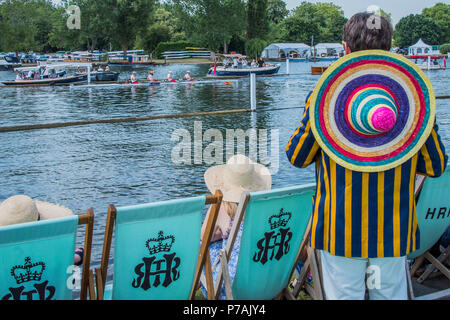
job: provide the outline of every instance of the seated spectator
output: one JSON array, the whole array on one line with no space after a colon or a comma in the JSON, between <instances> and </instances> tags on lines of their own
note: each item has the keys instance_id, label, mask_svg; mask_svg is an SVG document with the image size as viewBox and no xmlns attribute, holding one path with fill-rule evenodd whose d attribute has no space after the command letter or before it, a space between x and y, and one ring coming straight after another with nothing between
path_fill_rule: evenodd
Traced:
<instances>
[{"instance_id":1,"label":"seated spectator","mask_svg":"<svg viewBox=\"0 0 450 320\"><path fill-rule=\"evenodd\" d=\"M230 233L241 196L244 191L248 191L253 192L267 190L271 190L272 179L267 169L262 165L255 163L248 158L242 155L236 155L229 160L227 164L211 167L205 173L205 182L210 192L214 194L216 190L221 190L223 194L223 200L219 212L209 250L211 259L211 265L214 265L215 261L219 259L219 254L220 250L226 247L226 243ZM233 280L235 274L243 225L241 224L229 261L230 279ZM206 225L211 209L209 209L202 228L202 237L205 230ZM213 271L213 278L215 282L220 269L219 265ZM227 299L223 285L219 299ZM206 288L202 287L203 294L206 296ZM262 172L267 172L267 174L262 174Z\"/></svg>"},{"instance_id":2,"label":"seated spectator","mask_svg":"<svg viewBox=\"0 0 450 320\"><path fill-rule=\"evenodd\" d=\"M0 227L3 226L34 222L42 220L48 220L60 218L73 215L73 212L67 208L55 204L34 200L27 196L21 195L17 195L9 198L0 203ZM83 261L84 248L78 248L74 254L74 265L81 265Z\"/></svg>"}]
</instances>

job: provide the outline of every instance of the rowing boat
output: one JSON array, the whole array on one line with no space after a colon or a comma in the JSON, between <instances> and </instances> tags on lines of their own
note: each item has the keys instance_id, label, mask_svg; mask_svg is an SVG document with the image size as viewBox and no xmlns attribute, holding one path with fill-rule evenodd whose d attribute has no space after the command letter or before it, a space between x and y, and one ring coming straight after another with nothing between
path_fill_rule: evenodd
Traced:
<instances>
[{"instance_id":1,"label":"rowing boat","mask_svg":"<svg viewBox=\"0 0 450 320\"><path fill-rule=\"evenodd\" d=\"M208 72L207 77L240 77L249 76L250 74L263 75L270 75L278 73L280 68L280 64L268 64L264 67L260 68L237 68L227 67L229 68L221 67L216 67L216 73L214 73L214 68L210 68Z\"/></svg>"}]
</instances>

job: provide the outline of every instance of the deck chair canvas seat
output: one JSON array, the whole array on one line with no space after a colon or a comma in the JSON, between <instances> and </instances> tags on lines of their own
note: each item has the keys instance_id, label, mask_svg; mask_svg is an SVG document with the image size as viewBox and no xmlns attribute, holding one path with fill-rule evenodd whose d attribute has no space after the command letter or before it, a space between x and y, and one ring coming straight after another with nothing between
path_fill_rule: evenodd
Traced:
<instances>
[{"instance_id":1,"label":"deck chair canvas seat","mask_svg":"<svg viewBox=\"0 0 450 320\"><path fill-rule=\"evenodd\" d=\"M411 275L412 277L425 259L431 263L422 275L417 279L420 284L436 269L450 279L450 271L445 265L445 261L449 260L450 252L450 248L441 248L441 255L435 258L429 251L441 237L450 225L450 168L447 169L442 176L434 179L430 178L426 178L418 191L417 212L418 225L420 233L420 248L408 255L408 259L417 259L411 269ZM434 294L431 296L438 299L441 295L450 296L450 289L440 293L443 295ZM410 292L412 298L415 298L411 290ZM427 297L420 297L423 299Z\"/></svg>"},{"instance_id":2,"label":"deck chair canvas seat","mask_svg":"<svg viewBox=\"0 0 450 320\"><path fill-rule=\"evenodd\" d=\"M94 214L90 209L86 215L75 215L58 219L33 222L0 227L0 299L5 300L72 300L73 290L80 290L79 283L71 281L80 279L79 274L74 275L77 269L74 265L74 255L78 225L86 224L84 249L83 268L81 275L81 284L80 299L84 300L87 296Z\"/></svg>"},{"instance_id":3,"label":"deck chair canvas seat","mask_svg":"<svg viewBox=\"0 0 450 320\"><path fill-rule=\"evenodd\" d=\"M299 254L299 248L309 221L312 207L312 200L315 190L315 184L301 187L293 187L275 190L251 193L244 192L240 201L227 244L220 256L221 261L214 291L218 298L223 281L227 294L227 299L248 300L266 300L284 296L289 297L287 287ZM242 233L235 274L232 284L229 275L228 262L238 233L241 227L243 223Z\"/></svg>"},{"instance_id":4,"label":"deck chair canvas seat","mask_svg":"<svg viewBox=\"0 0 450 320\"><path fill-rule=\"evenodd\" d=\"M96 270L97 299L132 300L185 300L194 297L195 284L199 282L200 273L207 257L207 250L213 230L212 225L215 224L222 197L220 192L213 196L205 196L147 204L116 208L112 205L109 206L101 267ZM113 283L105 287L113 230L115 227L114 252ZM206 203L214 206L202 242L201 237L202 216Z\"/></svg>"}]
</instances>

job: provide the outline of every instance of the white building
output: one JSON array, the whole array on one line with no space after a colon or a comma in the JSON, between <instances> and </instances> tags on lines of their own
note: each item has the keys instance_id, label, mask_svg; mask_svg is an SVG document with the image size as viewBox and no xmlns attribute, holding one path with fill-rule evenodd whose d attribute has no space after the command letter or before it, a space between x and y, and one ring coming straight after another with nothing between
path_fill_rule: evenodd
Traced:
<instances>
[{"instance_id":1,"label":"white building","mask_svg":"<svg viewBox=\"0 0 450 320\"><path fill-rule=\"evenodd\" d=\"M270 59L284 59L287 57L296 57L300 58L309 57L311 51L311 47L303 43L275 43L266 47L263 51L261 55L263 58Z\"/></svg>"},{"instance_id":2,"label":"white building","mask_svg":"<svg viewBox=\"0 0 450 320\"><path fill-rule=\"evenodd\" d=\"M410 56L423 55L440 55L439 46L434 46L426 44L422 39L418 39L420 40L414 45L409 47L409 54Z\"/></svg>"}]
</instances>

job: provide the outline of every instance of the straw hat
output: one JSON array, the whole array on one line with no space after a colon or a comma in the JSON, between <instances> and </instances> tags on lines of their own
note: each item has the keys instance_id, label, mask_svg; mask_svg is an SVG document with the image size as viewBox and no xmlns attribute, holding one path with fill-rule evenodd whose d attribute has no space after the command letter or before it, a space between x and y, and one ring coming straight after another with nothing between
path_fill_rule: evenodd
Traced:
<instances>
[{"instance_id":1,"label":"straw hat","mask_svg":"<svg viewBox=\"0 0 450 320\"><path fill-rule=\"evenodd\" d=\"M46 202L36 201L27 196L21 195L17 195L9 198L0 203L0 226L4 226L23 223L60 218L73 215L72 211L64 207Z\"/></svg>"},{"instance_id":2,"label":"straw hat","mask_svg":"<svg viewBox=\"0 0 450 320\"><path fill-rule=\"evenodd\" d=\"M213 193L217 190L221 190L223 194L223 200L230 202L239 202L243 191L255 192L256 191L271 190L272 178L269 169L262 165L254 162L243 155L236 155L228 160L227 164L215 166L210 168L205 172L204 178L207 186L211 193Z\"/></svg>"},{"instance_id":3,"label":"straw hat","mask_svg":"<svg viewBox=\"0 0 450 320\"><path fill-rule=\"evenodd\" d=\"M358 172L381 172L397 167L412 158L422 147L430 135L435 119L436 105L434 91L428 78L414 63L400 55L380 50L370 50L353 53L342 58L330 66L321 77L311 97L310 108L311 129L317 142L325 153L341 166Z\"/></svg>"}]
</instances>

